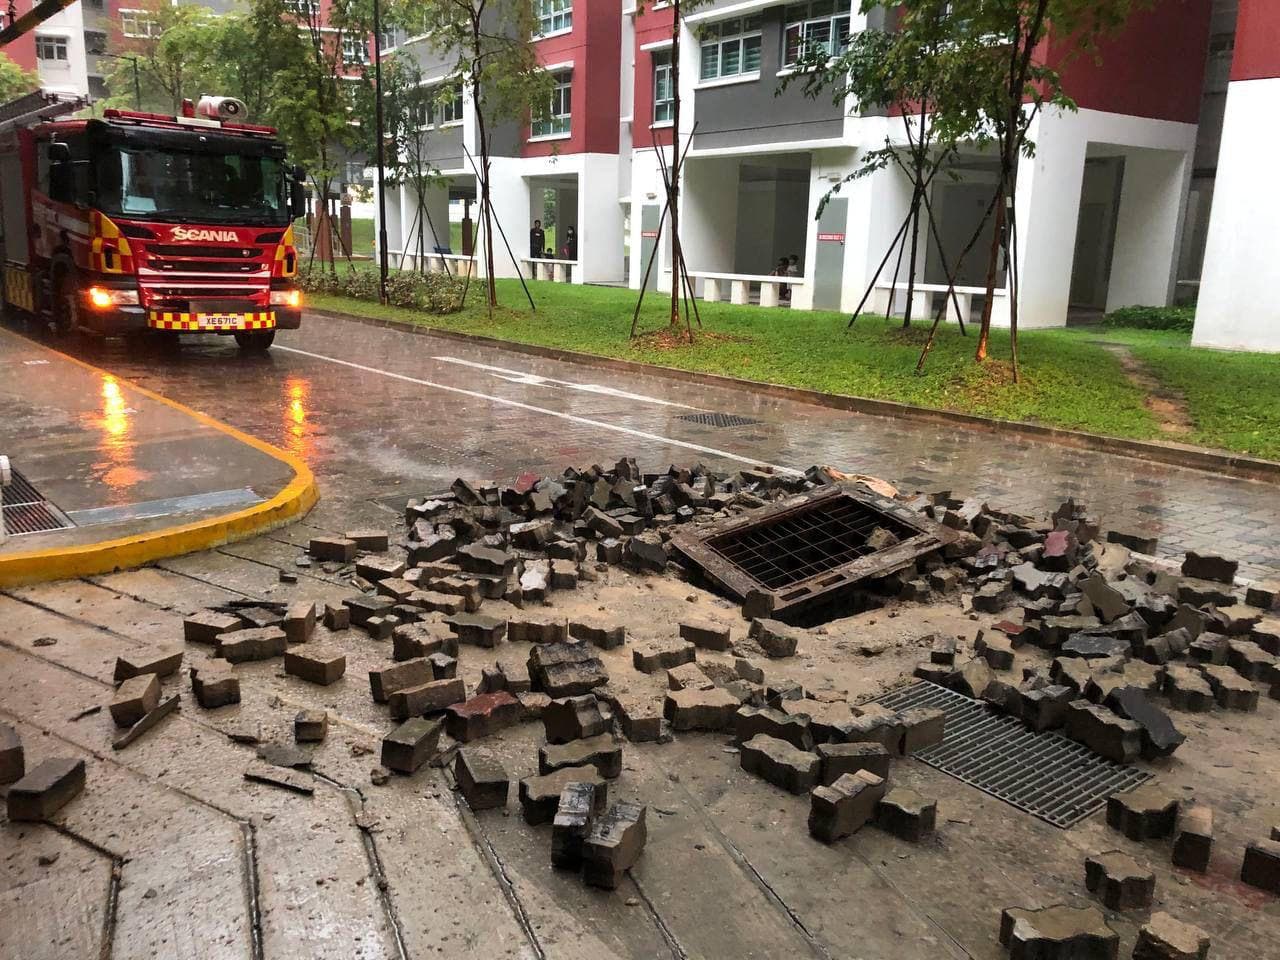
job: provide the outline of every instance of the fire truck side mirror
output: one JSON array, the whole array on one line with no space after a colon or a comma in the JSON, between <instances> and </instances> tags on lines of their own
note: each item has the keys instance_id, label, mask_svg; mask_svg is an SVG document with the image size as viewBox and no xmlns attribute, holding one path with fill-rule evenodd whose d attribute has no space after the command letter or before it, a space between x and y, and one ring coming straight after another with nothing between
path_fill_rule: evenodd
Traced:
<instances>
[{"instance_id":1,"label":"fire truck side mirror","mask_svg":"<svg viewBox=\"0 0 1280 960\"><path fill-rule=\"evenodd\" d=\"M290 187L290 215L292 219L297 219L306 215L307 209L306 197L303 183L296 180L291 182Z\"/></svg>"}]
</instances>

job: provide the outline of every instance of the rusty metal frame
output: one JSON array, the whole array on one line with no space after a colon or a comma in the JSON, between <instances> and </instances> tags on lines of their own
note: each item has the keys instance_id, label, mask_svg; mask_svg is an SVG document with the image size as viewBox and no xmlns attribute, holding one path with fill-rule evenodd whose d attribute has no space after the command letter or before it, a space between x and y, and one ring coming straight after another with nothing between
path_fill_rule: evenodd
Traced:
<instances>
[{"instance_id":1,"label":"rusty metal frame","mask_svg":"<svg viewBox=\"0 0 1280 960\"><path fill-rule=\"evenodd\" d=\"M956 532L921 515L898 502L882 496L859 484L831 484L778 501L772 505L693 530L682 530L670 539L673 546L701 570L715 586L746 604L748 615L788 619L815 605L831 601L866 579L885 576L912 564L918 557L940 549L955 538ZM864 509L883 515L917 533L892 546L830 568L808 578L776 589L764 585L714 547L718 539L753 528L766 527L834 503L836 499L851 499Z\"/></svg>"}]
</instances>

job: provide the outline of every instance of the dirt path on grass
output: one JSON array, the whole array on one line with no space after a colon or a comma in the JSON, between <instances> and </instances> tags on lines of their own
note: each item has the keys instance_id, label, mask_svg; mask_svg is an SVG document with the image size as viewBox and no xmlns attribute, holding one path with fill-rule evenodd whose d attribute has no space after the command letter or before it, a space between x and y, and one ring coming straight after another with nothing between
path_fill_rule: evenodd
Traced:
<instances>
[{"instance_id":1,"label":"dirt path on grass","mask_svg":"<svg viewBox=\"0 0 1280 960\"><path fill-rule=\"evenodd\" d=\"M1159 380L1144 363L1133 354L1129 347L1121 344L1093 341L1117 357L1128 379L1145 393L1144 404L1155 418L1161 433L1171 436L1186 436L1195 428L1187 407L1185 398L1180 392Z\"/></svg>"}]
</instances>

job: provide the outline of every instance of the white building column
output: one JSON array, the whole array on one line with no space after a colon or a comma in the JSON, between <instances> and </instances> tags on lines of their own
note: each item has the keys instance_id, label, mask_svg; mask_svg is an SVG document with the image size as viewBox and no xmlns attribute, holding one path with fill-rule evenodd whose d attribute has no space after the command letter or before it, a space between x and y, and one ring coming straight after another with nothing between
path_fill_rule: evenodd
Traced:
<instances>
[{"instance_id":1,"label":"white building column","mask_svg":"<svg viewBox=\"0 0 1280 960\"><path fill-rule=\"evenodd\" d=\"M1126 149L1106 306L1107 311L1134 305L1162 306L1171 302L1181 226L1190 179L1192 158L1190 154L1162 150Z\"/></svg>"},{"instance_id":2,"label":"white building column","mask_svg":"<svg viewBox=\"0 0 1280 960\"><path fill-rule=\"evenodd\" d=\"M1280 353L1280 191L1276 184L1276 159L1280 154L1280 126L1274 121L1280 98L1280 78L1231 81L1228 90L1216 178L1192 343L1204 346Z\"/></svg>"},{"instance_id":3,"label":"white building column","mask_svg":"<svg viewBox=\"0 0 1280 960\"><path fill-rule=\"evenodd\" d=\"M578 181L577 244L577 266L572 273L573 283L605 282L614 283L623 281L623 238L624 222L623 209L617 201L618 156L605 154L585 154Z\"/></svg>"}]
</instances>

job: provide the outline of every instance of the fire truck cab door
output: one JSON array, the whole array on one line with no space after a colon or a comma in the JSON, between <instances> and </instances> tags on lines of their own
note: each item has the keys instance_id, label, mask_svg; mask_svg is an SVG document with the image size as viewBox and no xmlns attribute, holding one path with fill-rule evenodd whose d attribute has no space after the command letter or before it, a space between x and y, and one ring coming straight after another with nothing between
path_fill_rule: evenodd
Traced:
<instances>
[{"instance_id":1,"label":"fire truck cab door","mask_svg":"<svg viewBox=\"0 0 1280 960\"><path fill-rule=\"evenodd\" d=\"M0 153L0 262L26 264L29 259L29 238L27 232L25 198L20 153L16 150Z\"/></svg>"}]
</instances>

